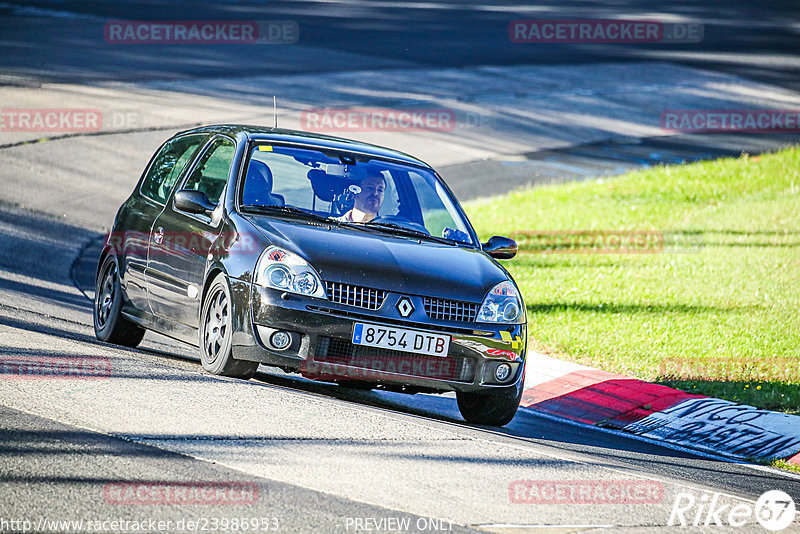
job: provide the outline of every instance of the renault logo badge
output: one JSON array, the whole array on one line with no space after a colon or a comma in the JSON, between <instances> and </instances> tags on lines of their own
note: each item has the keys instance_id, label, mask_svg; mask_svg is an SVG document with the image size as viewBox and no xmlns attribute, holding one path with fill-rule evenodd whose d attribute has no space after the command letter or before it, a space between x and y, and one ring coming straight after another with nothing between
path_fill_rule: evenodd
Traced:
<instances>
[{"instance_id":1,"label":"renault logo badge","mask_svg":"<svg viewBox=\"0 0 800 534\"><path fill-rule=\"evenodd\" d=\"M396 304L396 308L400 314L403 318L407 318L414 312L414 307L410 300L406 297L401 297Z\"/></svg>"}]
</instances>

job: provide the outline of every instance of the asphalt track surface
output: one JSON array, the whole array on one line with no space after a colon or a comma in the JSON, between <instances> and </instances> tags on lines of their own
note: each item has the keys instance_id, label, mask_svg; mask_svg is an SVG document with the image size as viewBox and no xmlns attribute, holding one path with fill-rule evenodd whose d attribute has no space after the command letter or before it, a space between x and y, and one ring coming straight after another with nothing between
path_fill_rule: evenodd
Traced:
<instances>
[{"instance_id":1,"label":"asphalt track surface","mask_svg":"<svg viewBox=\"0 0 800 534\"><path fill-rule=\"evenodd\" d=\"M723 502L753 504L765 490L781 489L800 502L800 477L770 468L733 463L523 411L503 430L464 425L451 396L405 395L361 391L306 381L266 369L248 383L204 375L192 348L149 333L140 349L125 349L96 342L91 327L92 270L97 243L155 147L182 122L173 125L107 135L70 137L34 144L0 143L0 301L0 356L90 358L110 362L111 375L102 380L23 380L0 376L0 531L16 531L1 520L150 520L177 521L205 518L275 518L282 532L367 532L365 519L410 520L411 531L568 532L672 532L680 529L667 525L676 495L685 491L699 498L719 493ZM660 4L583 3L568 9L544 4L532 8L509 3L271 2L268 8L240 2L193 3L187 18L188 3L32 2L25 8L0 4L0 73L9 87L36 88L53 81L93 88L109 82L197 81L197 86L230 76L487 65L585 65L601 61L625 65L653 59L733 75L794 91L800 87L797 6L791 3ZM112 19L228 19L235 18L298 19L303 29L303 48L270 48L268 58L238 47L190 48L177 54L167 49L100 49L80 28ZM706 22L703 46L550 47L545 49L512 47L501 36L511 18L596 18L654 16L661 14ZM508 491L518 480L569 481L597 484L658 482L663 497L648 504L515 503ZM108 487L131 483L205 484L230 482L255 485L259 497L251 504L125 505L107 498ZM711 154L735 148L737 142L714 143L705 138L687 147L674 143L670 148L690 158L699 143ZM566 148L569 157L592 158L592 148ZM737 532L764 532L752 519ZM726 527L700 527L693 531L727 531ZM191 100L191 82L181 86Z\"/></svg>"},{"instance_id":2,"label":"asphalt track surface","mask_svg":"<svg viewBox=\"0 0 800 534\"><path fill-rule=\"evenodd\" d=\"M297 72L336 72L361 70L377 61L443 67L479 65L566 64L613 62L669 61L703 69L718 70L790 88L800 89L800 61L798 57L800 6L790 0L751 3L745 0L702 2L686 1L585 1L568 4L556 1L531 3L503 0L482 3L474 0L433 2L370 1L334 2L310 0L280 0L267 3L231 1L209 2L123 2L45 0L5 4L31 6L27 13L36 15L35 7L70 16L80 14L90 17L65 29L55 21L32 29L9 25L4 33L5 45L20 45L14 54L3 57L0 64L11 71L49 81L139 80L218 77ZM111 20L295 20L302 26L301 44L319 51L298 61L292 49L254 53L247 46L199 47L175 56L167 47L86 54L103 41L97 33L92 41L83 30L86 25ZM701 43L669 43L629 45L548 45L520 46L508 41L508 22L517 19L642 19L669 22L701 22L705 29ZM334 57L336 52L356 55L361 58ZM63 46L52 46L57 38ZM63 33L50 34L53 28Z\"/></svg>"}]
</instances>

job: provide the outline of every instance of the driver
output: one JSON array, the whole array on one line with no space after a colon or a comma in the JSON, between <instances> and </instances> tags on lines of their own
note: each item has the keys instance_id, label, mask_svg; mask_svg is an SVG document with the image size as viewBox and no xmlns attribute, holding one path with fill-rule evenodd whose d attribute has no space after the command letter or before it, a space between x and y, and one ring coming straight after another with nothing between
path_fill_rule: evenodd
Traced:
<instances>
[{"instance_id":1,"label":"driver","mask_svg":"<svg viewBox=\"0 0 800 534\"><path fill-rule=\"evenodd\" d=\"M371 172L360 182L361 192L354 196L354 207L342 215L339 219L346 222L358 222L363 223L371 221L378 216L378 212L383 202L386 185L386 181L383 175L378 172Z\"/></svg>"}]
</instances>

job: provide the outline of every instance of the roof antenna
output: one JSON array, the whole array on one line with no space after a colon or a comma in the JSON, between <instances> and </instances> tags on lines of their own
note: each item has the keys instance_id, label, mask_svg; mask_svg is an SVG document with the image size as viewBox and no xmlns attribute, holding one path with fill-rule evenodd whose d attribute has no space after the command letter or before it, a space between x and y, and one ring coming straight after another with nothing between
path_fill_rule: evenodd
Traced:
<instances>
[{"instance_id":1,"label":"roof antenna","mask_svg":"<svg viewBox=\"0 0 800 534\"><path fill-rule=\"evenodd\" d=\"M277 105L276 104L276 95L274 95L273 98L273 102L274 120L274 124L273 129L277 129L278 125Z\"/></svg>"}]
</instances>

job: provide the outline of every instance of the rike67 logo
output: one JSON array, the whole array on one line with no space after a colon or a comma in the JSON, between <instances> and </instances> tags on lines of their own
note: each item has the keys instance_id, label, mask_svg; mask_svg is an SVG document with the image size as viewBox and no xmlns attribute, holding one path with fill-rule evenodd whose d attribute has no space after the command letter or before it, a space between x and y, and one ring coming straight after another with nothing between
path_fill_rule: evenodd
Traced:
<instances>
[{"instance_id":1,"label":"rike67 logo","mask_svg":"<svg viewBox=\"0 0 800 534\"><path fill-rule=\"evenodd\" d=\"M784 529L793 523L796 513L795 501L785 492L778 490L771 490L760 496L754 506L750 503L741 503L733 505L729 502L724 502L721 494L704 492L698 497L692 493L682 492L677 494L675 500L668 523L669 526L723 526L742 527L754 520L767 530L776 532Z\"/></svg>"}]
</instances>

